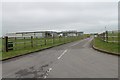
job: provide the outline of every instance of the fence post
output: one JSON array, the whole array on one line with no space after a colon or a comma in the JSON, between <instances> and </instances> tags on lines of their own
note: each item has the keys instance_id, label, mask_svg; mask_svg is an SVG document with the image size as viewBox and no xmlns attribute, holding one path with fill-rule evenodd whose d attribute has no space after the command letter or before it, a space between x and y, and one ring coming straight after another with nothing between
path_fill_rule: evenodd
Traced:
<instances>
[{"instance_id":1,"label":"fence post","mask_svg":"<svg viewBox=\"0 0 120 80\"><path fill-rule=\"evenodd\" d=\"M24 49L25 47L25 36L24 38Z\"/></svg>"},{"instance_id":2,"label":"fence post","mask_svg":"<svg viewBox=\"0 0 120 80\"><path fill-rule=\"evenodd\" d=\"M38 43L37 40L38 42L37 38L38 39L36 35L35 39L35 43L36 47Z\"/></svg>"},{"instance_id":3,"label":"fence post","mask_svg":"<svg viewBox=\"0 0 120 80\"><path fill-rule=\"evenodd\" d=\"M46 46L46 36L44 39L45 44Z\"/></svg>"},{"instance_id":4,"label":"fence post","mask_svg":"<svg viewBox=\"0 0 120 80\"><path fill-rule=\"evenodd\" d=\"M58 38L60 43L60 36Z\"/></svg>"},{"instance_id":5,"label":"fence post","mask_svg":"<svg viewBox=\"0 0 120 80\"><path fill-rule=\"evenodd\" d=\"M54 36L52 37L53 39L53 45L54 43Z\"/></svg>"},{"instance_id":6,"label":"fence post","mask_svg":"<svg viewBox=\"0 0 120 80\"><path fill-rule=\"evenodd\" d=\"M8 52L8 36L5 36L5 51Z\"/></svg>"},{"instance_id":7,"label":"fence post","mask_svg":"<svg viewBox=\"0 0 120 80\"><path fill-rule=\"evenodd\" d=\"M106 37L105 33L106 32L102 33L102 37L103 41L106 41Z\"/></svg>"},{"instance_id":8,"label":"fence post","mask_svg":"<svg viewBox=\"0 0 120 80\"><path fill-rule=\"evenodd\" d=\"M16 46L17 46L16 41L16 37L14 37L14 39L15 45L14 44L16 50L17 47Z\"/></svg>"},{"instance_id":9,"label":"fence post","mask_svg":"<svg viewBox=\"0 0 120 80\"><path fill-rule=\"evenodd\" d=\"M33 36L31 36L31 47L33 47Z\"/></svg>"},{"instance_id":10,"label":"fence post","mask_svg":"<svg viewBox=\"0 0 120 80\"><path fill-rule=\"evenodd\" d=\"M114 37L114 31L112 31L112 40L113 38L112 42L114 43L115 42Z\"/></svg>"},{"instance_id":11,"label":"fence post","mask_svg":"<svg viewBox=\"0 0 120 80\"><path fill-rule=\"evenodd\" d=\"M101 35L101 39L105 42L106 40L105 36L106 37L105 32L104 31Z\"/></svg>"},{"instance_id":12,"label":"fence post","mask_svg":"<svg viewBox=\"0 0 120 80\"><path fill-rule=\"evenodd\" d=\"M65 35L64 37L64 45L65 43Z\"/></svg>"},{"instance_id":13,"label":"fence post","mask_svg":"<svg viewBox=\"0 0 120 80\"><path fill-rule=\"evenodd\" d=\"M108 31L106 31L106 42L108 42Z\"/></svg>"}]
</instances>

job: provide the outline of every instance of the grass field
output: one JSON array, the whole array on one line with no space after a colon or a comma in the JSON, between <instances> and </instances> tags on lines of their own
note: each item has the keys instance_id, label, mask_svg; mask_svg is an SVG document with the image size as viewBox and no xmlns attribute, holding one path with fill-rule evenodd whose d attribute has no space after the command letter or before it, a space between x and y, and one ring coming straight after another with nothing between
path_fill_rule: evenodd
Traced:
<instances>
[{"instance_id":1,"label":"grass field","mask_svg":"<svg viewBox=\"0 0 120 80\"><path fill-rule=\"evenodd\" d=\"M18 39L10 38L8 40L9 42L13 42L13 49L15 50L24 49L28 47L32 47L33 46L34 47L46 45L51 45L61 42L67 42L71 41L76 40L76 37L65 37L57 38L59 37L55 38L33 38L31 43L31 38L28 37L24 39L22 38L16 38ZM46 40L46 41L45 42L45 40Z\"/></svg>"},{"instance_id":2,"label":"grass field","mask_svg":"<svg viewBox=\"0 0 120 80\"><path fill-rule=\"evenodd\" d=\"M0 50L2 47L2 39L0 37Z\"/></svg>"},{"instance_id":3,"label":"grass field","mask_svg":"<svg viewBox=\"0 0 120 80\"><path fill-rule=\"evenodd\" d=\"M98 48L106 51L115 53L116 54L120 54L120 52L118 50L119 46L118 43L111 43L107 42L109 43L103 41L99 38L95 38L93 41L94 46Z\"/></svg>"},{"instance_id":4,"label":"grass field","mask_svg":"<svg viewBox=\"0 0 120 80\"><path fill-rule=\"evenodd\" d=\"M118 36L114 37L110 37L109 36L108 41L114 41L112 42L117 41L118 41Z\"/></svg>"},{"instance_id":5,"label":"grass field","mask_svg":"<svg viewBox=\"0 0 120 80\"><path fill-rule=\"evenodd\" d=\"M32 43L33 47L31 47L31 39L30 38L26 39L16 39L16 40L12 38L8 40L13 42L14 49L10 51L6 52L3 52L2 57L1 59L5 59L16 56L29 53L32 52L40 50L51 47L52 46L54 46L67 43L70 42L71 42L82 39L82 37L64 37L60 38L54 38L54 41L53 38L47 38L46 41L46 46L45 43L45 38L37 38L33 39L33 45Z\"/></svg>"},{"instance_id":6,"label":"grass field","mask_svg":"<svg viewBox=\"0 0 120 80\"><path fill-rule=\"evenodd\" d=\"M108 34L109 38L108 36L108 41L112 41L110 42L114 41L112 42L117 41L118 41L118 32L111 33L109 32Z\"/></svg>"}]
</instances>

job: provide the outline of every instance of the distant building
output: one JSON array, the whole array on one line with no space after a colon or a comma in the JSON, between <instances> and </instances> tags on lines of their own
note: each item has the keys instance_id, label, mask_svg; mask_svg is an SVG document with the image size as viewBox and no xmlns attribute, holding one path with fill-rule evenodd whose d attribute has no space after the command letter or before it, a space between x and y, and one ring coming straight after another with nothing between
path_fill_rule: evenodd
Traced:
<instances>
[{"instance_id":1,"label":"distant building","mask_svg":"<svg viewBox=\"0 0 120 80\"><path fill-rule=\"evenodd\" d=\"M50 31L38 31L36 32L24 32L10 33L6 34L6 36L11 37L29 37L33 36L33 38L37 38L35 37L42 38L48 38L62 36L68 37L71 36L79 36L83 35L83 32L71 31L64 31L60 32Z\"/></svg>"},{"instance_id":2,"label":"distant building","mask_svg":"<svg viewBox=\"0 0 120 80\"><path fill-rule=\"evenodd\" d=\"M83 32L71 31L63 31L58 34L61 36L67 36L65 37L72 36L79 36L83 35Z\"/></svg>"},{"instance_id":3,"label":"distant building","mask_svg":"<svg viewBox=\"0 0 120 80\"><path fill-rule=\"evenodd\" d=\"M36 37L40 38L49 37L54 37L58 36L57 32L49 31L39 31L35 32L23 32L11 33L7 33L6 36L13 37L29 37L33 36L35 38Z\"/></svg>"},{"instance_id":4,"label":"distant building","mask_svg":"<svg viewBox=\"0 0 120 80\"><path fill-rule=\"evenodd\" d=\"M81 36L85 33L83 32L77 32L78 34L78 36Z\"/></svg>"}]
</instances>

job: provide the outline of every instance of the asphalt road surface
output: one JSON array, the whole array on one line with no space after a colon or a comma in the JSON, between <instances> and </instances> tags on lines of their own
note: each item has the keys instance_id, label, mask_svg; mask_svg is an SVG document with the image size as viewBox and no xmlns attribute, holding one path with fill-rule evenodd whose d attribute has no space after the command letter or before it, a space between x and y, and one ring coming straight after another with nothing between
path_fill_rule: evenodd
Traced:
<instances>
[{"instance_id":1,"label":"asphalt road surface","mask_svg":"<svg viewBox=\"0 0 120 80\"><path fill-rule=\"evenodd\" d=\"M118 57L116 56L111 55L103 53L93 50L90 44L93 38L89 38L79 41L73 42L56 47L42 51L31 54L30 54L12 59L5 61L2 62L2 73L3 78L118 78Z\"/></svg>"}]
</instances>

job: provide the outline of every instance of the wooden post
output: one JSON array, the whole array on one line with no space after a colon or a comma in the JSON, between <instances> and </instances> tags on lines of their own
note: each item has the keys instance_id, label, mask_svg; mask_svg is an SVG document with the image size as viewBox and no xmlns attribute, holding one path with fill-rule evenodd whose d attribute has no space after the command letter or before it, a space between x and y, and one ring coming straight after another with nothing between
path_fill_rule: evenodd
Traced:
<instances>
[{"instance_id":1,"label":"wooden post","mask_svg":"<svg viewBox=\"0 0 120 80\"><path fill-rule=\"evenodd\" d=\"M33 36L31 36L31 47L33 47Z\"/></svg>"},{"instance_id":2,"label":"wooden post","mask_svg":"<svg viewBox=\"0 0 120 80\"><path fill-rule=\"evenodd\" d=\"M108 31L106 31L106 42L108 42Z\"/></svg>"},{"instance_id":3,"label":"wooden post","mask_svg":"<svg viewBox=\"0 0 120 80\"><path fill-rule=\"evenodd\" d=\"M64 37L64 44L65 42L65 35Z\"/></svg>"},{"instance_id":4,"label":"wooden post","mask_svg":"<svg viewBox=\"0 0 120 80\"><path fill-rule=\"evenodd\" d=\"M45 46L46 44L46 38L45 36L44 40Z\"/></svg>"},{"instance_id":5,"label":"wooden post","mask_svg":"<svg viewBox=\"0 0 120 80\"><path fill-rule=\"evenodd\" d=\"M38 43L37 40L38 42L37 38L38 39L36 35L35 39L36 38L35 40L36 44L35 43L36 47Z\"/></svg>"},{"instance_id":6,"label":"wooden post","mask_svg":"<svg viewBox=\"0 0 120 80\"><path fill-rule=\"evenodd\" d=\"M69 36L69 42L71 42L72 38L73 37Z\"/></svg>"},{"instance_id":7,"label":"wooden post","mask_svg":"<svg viewBox=\"0 0 120 80\"><path fill-rule=\"evenodd\" d=\"M106 33L105 32L103 33L102 34L103 41L106 41Z\"/></svg>"},{"instance_id":8,"label":"wooden post","mask_svg":"<svg viewBox=\"0 0 120 80\"><path fill-rule=\"evenodd\" d=\"M55 40L55 39L53 35L53 45Z\"/></svg>"},{"instance_id":9,"label":"wooden post","mask_svg":"<svg viewBox=\"0 0 120 80\"><path fill-rule=\"evenodd\" d=\"M14 48L15 47L14 49L18 48L15 46L17 46L16 41L16 37L13 39L15 39L14 43L15 42Z\"/></svg>"},{"instance_id":10,"label":"wooden post","mask_svg":"<svg viewBox=\"0 0 120 80\"><path fill-rule=\"evenodd\" d=\"M5 36L5 51L8 52L8 36Z\"/></svg>"},{"instance_id":11,"label":"wooden post","mask_svg":"<svg viewBox=\"0 0 120 80\"><path fill-rule=\"evenodd\" d=\"M112 41L114 44L114 32L112 30Z\"/></svg>"},{"instance_id":12,"label":"wooden post","mask_svg":"<svg viewBox=\"0 0 120 80\"><path fill-rule=\"evenodd\" d=\"M59 39L59 43L60 41L60 36L58 37Z\"/></svg>"},{"instance_id":13,"label":"wooden post","mask_svg":"<svg viewBox=\"0 0 120 80\"><path fill-rule=\"evenodd\" d=\"M43 33L45 34L44 41L44 45L46 45L46 39L48 36L47 32Z\"/></svg>"},{"instance_id":14,"label":"wooden post","mask_svg":"<svg viewBox=\"0 0 120 80\"><path fill-rule=\"evenodd\" d=\"M24 38L24 49L25 47L25 36Z\"/></svg>"}]
</instances>

